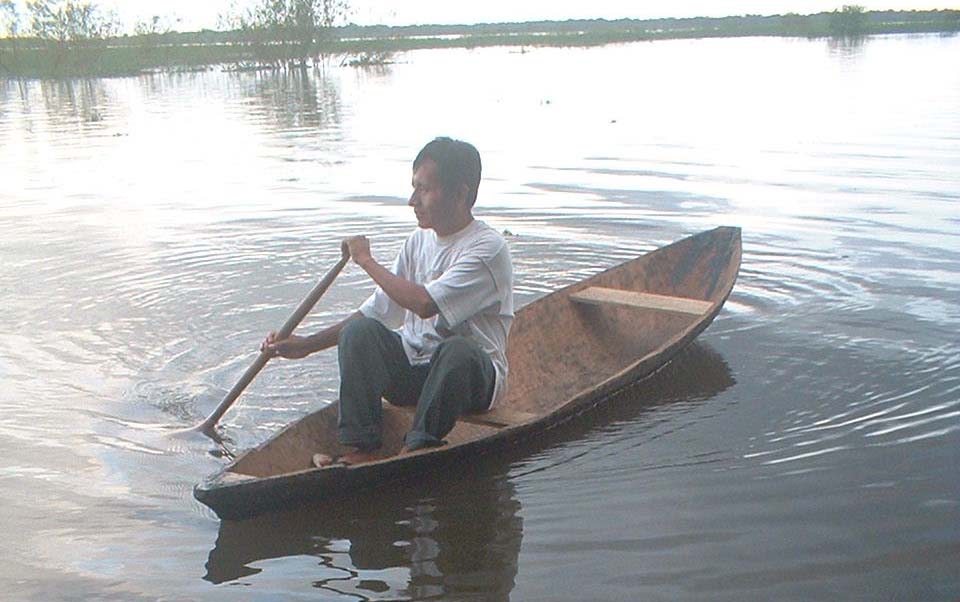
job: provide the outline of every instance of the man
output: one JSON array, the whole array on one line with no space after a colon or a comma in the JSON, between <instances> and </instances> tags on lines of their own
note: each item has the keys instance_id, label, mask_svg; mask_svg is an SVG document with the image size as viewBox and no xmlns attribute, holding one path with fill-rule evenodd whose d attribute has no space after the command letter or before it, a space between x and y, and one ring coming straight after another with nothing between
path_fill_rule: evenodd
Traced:
<instances>
[{"instance_id":1,"label":"man","mask_svg":"<svg viewBox=\"0 0 960 602\"><path fill-rule=\"evenodd\" d=\"M508 370L505 345L513 318L512 262L505 240L493 229L473 217L472 210L477 197L481 173L480 155L471 144L447 138L436 138L422 149L413 163L412 194L408 203L414 210L418 223L389 270L372 257L368 239L360 235L343 241L345 252L379 287L350 317L313 335L279 340L271 332L261 349L286 358L300 358L337 344L340 370L339 441L357 450L340 458L345 463L358 463L376 458L381 442L381 397L396 405L417 405L413 425L406 436L403 452L441 445L460 414L485 411L505 395Z\"/></svg>"}]
</instances>

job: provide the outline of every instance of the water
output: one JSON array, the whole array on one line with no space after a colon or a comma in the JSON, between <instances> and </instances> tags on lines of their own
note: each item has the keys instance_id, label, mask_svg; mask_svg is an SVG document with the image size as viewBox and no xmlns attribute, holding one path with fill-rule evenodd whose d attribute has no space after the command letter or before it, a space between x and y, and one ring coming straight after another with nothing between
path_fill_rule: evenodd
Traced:
<instances>
[{"instance_id":1,"label":"water","mask_svg":"<svg viewBox=\"0 0 960 602\"><path fill-rule=\"evenodd\" d=\"M960 594L960 227L960 37L878 36L858 45L786 39L668 41L578 49L420 51L397 56L397 64L366 71L331 66L307 76L213 72L71 82L0 82L0 528L4 529L0 584L12 600L516 599L527 600L956 599ZM223 463L206 440L169 438L169 428L194 424L208 413L256 355L256 348L337 258L339 238L371 233L375 255L387 261L414 224L406 199L412 156L438 133L463 137L481 148L485 177L477 213L508 236L515 260L518 304L659 245L716 225L742 226L745 254L738 284L719 319L668 369L620 395L608 405L511 455L426 480L287 514L223 523L190 496L192 486ZM229 449L244 449L336 395L335 358L327 352L305 361L270 364L222 422ZM343 273L302 328L309 332L355 308L371 287L353 266Z\"/></svg>"}]
</instances>

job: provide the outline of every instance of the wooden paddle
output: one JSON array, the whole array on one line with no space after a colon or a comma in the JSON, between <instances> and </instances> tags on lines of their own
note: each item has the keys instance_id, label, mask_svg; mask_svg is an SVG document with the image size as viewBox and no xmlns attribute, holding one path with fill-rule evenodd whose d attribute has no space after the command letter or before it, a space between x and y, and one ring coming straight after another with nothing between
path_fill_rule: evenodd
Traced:
<instances>
[{"instance_id":1,"label":"wooden paddle","mask_svg":"<svg viewBox=\"0 0 960 602\"><path fill-rule=\"evenodd\" d=\"M212 413L200 424L188 430L201 432L216 440L218 438L214 429L219 420L272 357L268 352L262 350L254 363L249 367ZM282 339L291 335L293 331L316 304L348 262L349 256L344 249L342 257L334 267L324 276L299 305L277 333L277 338Z\"/></svg>"}]
</instances>

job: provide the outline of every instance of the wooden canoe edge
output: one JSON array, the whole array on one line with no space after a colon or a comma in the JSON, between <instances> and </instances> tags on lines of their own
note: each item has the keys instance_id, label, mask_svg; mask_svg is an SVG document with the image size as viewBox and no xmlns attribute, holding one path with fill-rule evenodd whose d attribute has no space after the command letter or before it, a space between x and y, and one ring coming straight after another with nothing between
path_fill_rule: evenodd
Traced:
<instances>
[{"instance_id":1,"label":"wooden canoe edge","mask_svg":"<svg viewBox=\"0 0 960 602\"><path fill-rule=\"evenodd\" d=\"M551 429L603 402L618 391L662 369L681 350L712 323L732 291L739 270L742 252L740 228L723 227L701 233L690 238L727 234L730 247L723 273L724 278L712 292L711 309L657 348L596 385L573 396L558 406L554 412L519 424L510 425L485 438L427 450L399 458L395 456L356 466L316 468L258 478L229 479L226 473L247 454L257 451L316 412L310 414L286 426L273 436L240 456L194 488L194 496L212 509L222 519L240 518L274 510L295 502L333 497L375 486L383 481L402 479L471 454L478 456L494 452L509 444L521 441L521 436L527 432ZM586 288L595 277L622 266L622 263L596 275L547 295L568 295L573 291ZM340 482L328 492L324 486L336 481Z\"/></svg>"},{"instance_id":2,"label":"wooden canoe edge","mask_svg":"<svg viewBox=\"0 0 960 602\"><path fill-rule=\"evenodd\" d=\"M725 236L730 239L727 246L731 249L728 265L736 265L727 287L726 294L719 297L725 300L733 286L740 266L741 249L741 228L732 226L721 226L682 238L662 247L655 248L641 255L626 262L611 266L581 281L573 283L551 292L539 298L529 305L554 297L567 297L572 293L594 286L596 281L600 281L610 274L642 260L646 257L654 253L666 252L671 248L683 243L688 243L695 240L708 240ZM523 312L527 306L518 309L518 313Z\"/></svg>"},{"instance_id":3,"label":"wooden canoe edge","mask_svg":"<svg viewBox=\"0 0 960 602\"><path fill-rule=\"evenodd\" d=\"M737 227L720 227L696 235L697 237L714 235L726 231L731 238L731 253L724 271L728 277L719 292L719 296L712 302L710 310L655 350L639 359L625 369L603 381L597 387L601 389L611 389L607 395L611 394L624 385L624 381L632 381L641 379L652 374L655 370L642 371L644 364L656 363L658 368L664 366L682 349L708 327L719 313L732 291L739 271L742 255L741 230ZM566 403L561 407L576 406L580 395ZM678 243L688 239L682 239Z\"/></svg>"}]
</instances>

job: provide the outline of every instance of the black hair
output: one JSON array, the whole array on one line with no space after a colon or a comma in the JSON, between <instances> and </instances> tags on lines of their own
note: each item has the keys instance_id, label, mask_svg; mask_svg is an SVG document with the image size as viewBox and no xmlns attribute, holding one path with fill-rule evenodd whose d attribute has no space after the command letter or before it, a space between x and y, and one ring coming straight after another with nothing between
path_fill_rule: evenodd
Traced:
<instances>
[{"instance_id":1,"label":"black hair","mask_svg":"<svg viewBox=\"0 0 960 602\"><path fill-rule=\"evenodd\" d=\"M463 185L467 185L467 200L471 208L476 203L481 176L481 161L479 153L475 147L469 143L447 137L438 137L426 144L418 154L413 164L414 171L428 158L437 164L440 184L446 193L455 193Z\"/></svg>"}]
</instances>

